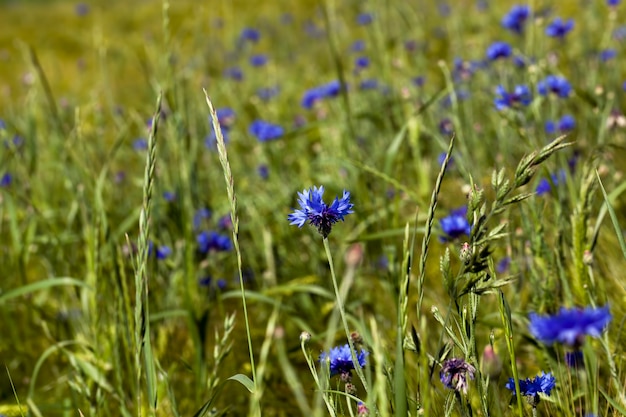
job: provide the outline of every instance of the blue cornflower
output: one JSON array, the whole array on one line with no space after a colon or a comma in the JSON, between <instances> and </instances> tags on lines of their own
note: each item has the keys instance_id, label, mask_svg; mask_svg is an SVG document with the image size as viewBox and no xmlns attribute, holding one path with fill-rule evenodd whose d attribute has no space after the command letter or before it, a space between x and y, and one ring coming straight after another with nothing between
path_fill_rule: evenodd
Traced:
<instances>
[{"instance_id":1,"label":"blue cornflower","mask_svg":"<svg viewBox=\"0 0 626 417\"><path fill-rule=\"evenodd\" d=\"M527 64L526 59L525 57L519 55L515 55L512 59L513 64L518 68L525 68Z\"/></svg>"},{"instance_id":2,"label":"blue cornflower","mask_svg":"<svg viewBox=\"0 0 626 417\"><path fill-rule=\"evenodd\" d=\"M357 40L353 42L350 49L353 52L360 52L364 51L365 47L365 42L362 40Z\"/></svg>"},{"instance_id":3,"label":"blue cornflower","mask_svg":"<svg viewBox=\"0 0 626 417\"><path fill-rule=\"evenodd\" d=\"M566 174L565 170L561 169L557 173L553 173L550 177L550 180L546 179L547 178L542 178L537 186L535 191L537 195L542 195L550 192L551 188L551 183L556 186L565 181L566 179Z\"/></svg>"},{"instance_id":4,"label":"blue cornflower","mask_svg":"<svg viewBox=\"0 0 626 417\"><path fill-rule=\"evenodd\" d=\"M503 274L509 270L511 263L511 257L507 256L503 258L496 264L495 268L497 273L502 274Z\"/></svg>"},{"instance_id":5,"label":"blue cornflower","mask_svg":"<svg viewBox=\"0 0 626 417\"><path fill-rule=\"evenodd\" d=\"M454 126L452 121L448 118L445 118L440 121L438 125L440 133L444 135L451 135L454 131Z\"/></svg>"},{"instance_id":6,"label":"blue cornflower","mask_svg":"<svg viewBox=\"0 0 626 417\"><path fill-rule=\"evenodd\" d=\"M542 393L549 396L552 390L555 386L555 377L550 373L545 374L542 370L542 373L533 378L519 379L520 394L528 398L529 402L535 407L538 405L540 399L539 394ZM504 387L512 391L514 396L516 395L515 381L513 378L509 378L509 380Z\"/></svg>"},{"instance_id":7,"label":"blue cornflower","mask_svg":"<svg viewBox=\"0 0 626 417\"><path fill-rule=\"evenodd\" d=\"M216 110L216 114L220 125L222 128L231 126L234 121L235 113L233 109L229 107L221 108ZM212 125L212 120L209 115L209 124Z\"/></svg>"},{"instance_id":8,"label":"blue cornflower","mask_svg":"<svg viewBox=\"0 0 626 417\"><path fill-rule=\"evenodd\" d=\"M354 368L355 369L350 348L348 344L332 348L329 352L322 352L319 358L320 362L329 361L330 375L331 377L338 374L344 376L349 376ZM366 366L366 357L369 353L362 349L359 351L355 352L357 357L359 369Z\"/></svg>"},{"instance_id":9,"label":"blue cornflower","mask_svg":"<svg viewBox=\"0 0 626 417\"><path fill-rule=\"evenodd\" d=\"M550 345L556 342L564 344L576 348L581 346L586 335L598 338L608 325L612 318L608 306L596 308L592 307L567 309L563 307L557 314L545 316L540 316L535 313L531 313L529 317L530 319L529 330L535 338L544 343Z\"/></svg>"},{"instance_id":10,"label":"blue cornflower","mask_svg":"<svg viewBox=\"0 0 626 417\"><path fill-rule=\"evenodd\" d=\"M13 178L11 174L7 172L8 173L3 174L1 178L0 179L0 187L8 187L12 184Z\"/></svg>"},{"instance_id":11,"label":"blue cornflower","mask_svg":"<svg viewBox=\"0 0 626 417\"><path fill-rule=\"evenodd\" d=\"M194 231L198 230L201 226L204 220L208 219L210 218L212 214L210 210L206 208L201 208L197 210L194 214L192 223Z\"/></svg>"},{"instance_id":12,"label":"blue cornflower","mask_svg":"<svg viewBox=\"0 0 626 417\"><path fill-rule=\"evenodd\" d=\"M90 13L90 8L88 4L82 2L77 4L76 3L75 10L76 15L81 17L85 16Z\"/></svg>"},{"instance_id":13,"label":"blue cornflower","mask_svg":"<svg viewBox=\"0 0 626 417\"><path fill-rule=\"evenodd\" d=\"M249 61L252 66L259 67L263 66L267 63L268 59L267 55L261 54L256 54L251 56Z\"/></svg>"},{"instance_id":14,"label":"blue cornflower","mask_svg":"<svg viewBox=\"0 0 626 417\"><path fill-rule=\"evenodd\" d=\"M415 86L420 87L424 86L426 80L425 76L417 76L413 78L412 77L412 82Z\"/></svg>"},{"instance_id":15,"label":"blue cornflower","mask_svg":"<svg viewBox=\"0 0 626 417\"><path fill-rule=\"evenodd\" d=\"M154 243L151 241L149 241L148 248L148 256L152 256L154 253L156 257L156 259L161 260L165 259L172 253L172 249L168 246L165 245L157 247L155 251L154 247Z\"/></svg>"},{"instance_id":16,"label":"blue cornflower","mask_svg":"<svg viewBox=\"0 0 626 417\"><path fill-rule=\"evenodd\" d=\"M574 129L576 125L576 123L575 118L571 115L565 115L559 120L558 125L558 127L561 132L566 132Z\"/></svg>"},{"instance_id":17,"label":"blue cornflower","mask_svg":"<svg viewBox=\"0 0 626 417\"><path fill-rule=\"evenodd\" d=\"M551 36L549 37L563 38L573 29L574 25L574 20L572 19L565 21L559 17L557 17L547 26L545 31L546 35Z\"/></svg>"},{"instance_id":18,"label":"blue cornflower","mask_svg":"<svg viewBox=\"0 0 626 417\"><path fill-rule=\"evenodd\" d=\"M259 88L256 93L259 98L263 101L266 102L276 96L280 93L280 89L277 85L273 87L269 87Z\"/></svg>"},{"instance_id":19,"label":"blue cornflower","mask_svg":"<svg viewBox=\"0 0 626 417\"><path fill-rule=\"evenodd\" d=\"M523 5L514 5L501 21L501 25L505 28L519 34L523 32L524 25L530 14L530 10L529 6Z\"/></svg>"},{"instance_id":20,"label":"blue cornflower","mask_svg":"<svg viewBox=\"0 0 626 417\"><path fill-rule=\"evenodd\" d=\"M341 89L341 85L339 81L336 80L313 88L306 91L303 96L301 102L302 107L307 109L311 109L315 103L319 100L330 97L334 97L338 95Z\"/></svg>"},{"instance_id":21,"label":"blue cornflower","mask_svg":"<svg viewBox=\"0 0 626 417\"><path fill-rule=\"evenodd\" d=\"M607 5L610 6L616 6L620 4L621 0L607 0Z\"/></svg>"},{"instance_id":22,"label":"blue cornflower","mask_svg":"<svg viewBox=\"0 0 626 417\"><path fill-rule=\"evenodd\" d=\"M333 224L340 220L343 221L345 216L353 212L353 205L350 201L350 193L344 189L342 199L336 197L330 206L326 205L323 200L324 186L319 187L313 186L312 188L303 190L303 193L298 192L300 209L295 209L293 213L289 214L288 219L291 225L296 225L301 228L307 221L318 229L319 233L325 238L330 234Z\"/></svg>"},{"instance_id":23,"label":"blue cornflower","mask_svg":"<svg viewBox=\"0 0 626 417\"><path fill-rule=\"evenodd\" d=\"M582 369L584 365L584 359L583 352L579 350L569 351L565 353L565 362L569 368L578 369Z\"/></svg>"},{"instance_id":24,"label":"blue cornflower","mask_svg":"<svg viewBox=\"0 0 626 417\"><path fill-rule=\"evenodd\" d=\"M137 151L141 151L146 150L148 146L148 142L147 139L143 138L138 138L133 141L133 149Z\"/></svg>"},{"instance_id":25,"label":"blue cornflower","mask_svg":"<svg viewBox=\"0 0 626 417\"><path fill-rule=\"evenodd\" d=\"M377 79L373 78L368 78L370 79L365 79L360 81L359 85L359 89L362 90L370 90L378 88L379 83Z\"/></svg>"},{"instance_id":26,"label":"blue cornflower","mask_svg":"<svg viewBox=\"0 0 626 417\"><path fill-rule=\"evenodd\" d=\"M617 56L617 53L615 49L614 49L608 48L610 49L606 49L602 50L599 54L599 57L600 61L605 62L609 61Z\"/></svg>"},{"instance_id":27,"label":"blue cornflower","mask_svg":"<svg viewBox=\"0 0 626 417\"><path fill-rule=\"evenodd\" d=\"M439 166L441 166L445 160L447 153L448 152L441 152L440 154L439 152L438 158L437 158ZM451 156L448 163L448 170L454 163L454 157Z\"/></svg>"},{"instance_id":28,"label":"blue cornflower","mask_svg":"<svg viewBox=\"0 0 626 417\"><path fill-rule=\"evenodd\" d=\"M283 136L284 130L281 126L277 125L258 119L250 124L248 131L251 135L255 136L259 141L264 142L272 140L277 139Z\"/></svg>"},{"instance_id":29,"label":"blue cornflower","mask_svg":"<svg viewBox=\"0 0 626 417\"><path fill-rule=\"evenodd\" d=\"M459 358L453 358L445 361L440 372L440 381L448 388L460 392L467 393L468 383L468 377L472 380L474 379L474 375L476 371L475 367L468 363L464 360Z\"/></svg>"},{"instance_id":30,"label":"blue cornflower","mask_svg":"<svg viewBox=\"0 0 626 417\"><path fill-rule=\"evenodd\" d=\"M465 206L451 211L449 215L439 220L442 232L445 234L439 238L441 242L445 242L453 240L465 235L469 236L471 231L471 227L467 219L467 207Z\"/></svg>"},{"instance_id":31,"label":"blue cornflower","mask_svg":"<svg viewBox=\"0 0 626 417\"><path fill-rule=\"evenodd\" d=\"M526 106L530 104L532 100L532 95L529 88L524 85L519 85L515 86L513 92L509 93L503 86L500 85L496 87L496 91L497 97L493 100L497 110L502 110L506 108L510 108L520 104Z\"/></svg>"},{"instance_id":32,"label":"blue cornflower","mask_svg":"<svg viewBox=\"0 0 626 417\"><path fill-rule=\"evenodd\" d=\"M234 80L237 81L242 81L243 79L243 72L240 68L235 66L236 67L231 67L226 69L223 74L225 78L229 78Z\"/></svg>"},{"instance_id":33,"label":"blue cornflower","mask_svg":"<svg viewBox=\"0 0 626 417\"><path fill-rule=\"evenodd\" d=\"M357 57L355 60L355 67L358 69L363 69L368 67L370 63L370 59L369 58L365 56L360 56L362 57Z\"/></svg>"},{"instance_id":34,"label":"blue cornflower","mask_svg":"<svg viewBox=\"0 0 626 417\"><path fill-rule=\"evenodd\" d=\"M244 28L241 33L240 35L240 39L244 41L249 41L255 43L259 41L260 37L260 32L257 30L253 28Z\"/></svg>"},{"instance_id":35,"label":"blue cornflower","mask_svg":"<svg viewBox=\"0 0 626 417\"><path fill-rule=\"evenodd\" d=\"M210 132L205 138L204 144L207 149L215 150L217 142L217 137L216 133L212 124L210 126ZM223 139L225 143L228 143L230 138L230 130L227 126L223 126L221 129Z\"/></svg>"},{"instance_id":36,"label":"blue cornflower","mask_svg":"<svg viewBox=\"0 0 626 417\"><path fill-rule=\"evenodd\" d=\"M486 55L489 60L492 61L496 60L500 58L506 58L512 55L512 48L507 42L498 41L493 43L487 48Z\"/></svg>"},{"instance_id":37,"label":"blue cornflower","mask_svg":"<svg viewBox=\"0 0 626 417\"><path fill-rule=\"evenodd\" d=\"M269 169L267 165L266 164L262 164L258 166L257 171L259 175L263 180L267 180L269 176Z\"/></svg>"},{"instance_id":38,"label":"blue cornflower","mask_svg":"<svg viewBox=\"0 0 626 417\"><path fill-rule=\"evenodd\" d=\"M550 75L538 83L538 90L539 94L544 96L550 94L548 93L553 93L562 98L567 98L570 94L572 88L570 84L567 79L561 76Z\"/></svg>"},{"instance_id":39,"label":"blue cornflower","mask_svg":"<svg viewBox=\"0 0 626 417\"><path fill-rule=\"evenodd\" d=\"M173 202L176 200L177 196L175 192L167 191L166 190L163 194L163 197L165 201L169 202Z\"/></svg>"},{"instance_id":40,"label":"blue cornflower","mask_svg":"<svg viewBox=\"0 0 626 417\"><path fill-rule=\"evenodd\" d=\"M362 13L357 16L357 23L360 25L368 25L372 23L373 21L373 15L369 13Z\"/></svg>"},{"instance_id":41,"label":"blue cornflower","mask_svg":"<svg viewBox=\"0 0 626 417\"><path fill-rule=\"evenodd\" d=\"M209 289L216 290L222 290L226 289L227 285L227 284L226 280L222 279L221 278L216 280L214 279L210 276L205 277L198 280L198 284L202 287L211 288Z\"/></svg>"},{"instance_id":42,"label":"blue cornflower","mask_svg":"<svg viewBox=\"0 0 626 417\"><path fill-rule=\"evenodd\" d=\"M216 232L212 231L208 232L207 231L203 231L196 236L196 240L198 244L198 251L203 254L205 254L212 250L217 252L222 251L230 251L232 248L232 243L229 236L220 234Z\"/></svg>"}]
</instances>

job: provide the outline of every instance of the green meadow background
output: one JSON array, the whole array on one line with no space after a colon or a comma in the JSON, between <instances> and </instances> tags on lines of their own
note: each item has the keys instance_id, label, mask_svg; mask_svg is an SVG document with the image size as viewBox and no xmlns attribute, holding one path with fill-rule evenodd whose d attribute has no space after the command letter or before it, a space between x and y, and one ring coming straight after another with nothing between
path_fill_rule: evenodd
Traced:
<instances>
[{"instance_id":1,"label":"green meadow background","mask_svg":"<svg viewBox=\"0 0 626 417\"><path fill-rule=\"evenodd\" d=\"M60 1L0 1L0 140L0 174L12 176L0 192L0 414L44 416L330 415L323 397L331 398L336 415L356 415L357 396L374 416L417 415L492 415L624 415L625 341L623 325L626 309L624 225L625 97L624 41L617 31L626 23L624 4L610 9L604 1L531 1L535 13L522 36L505 31L499 21L515 2L338 0L318 1L180 0L92 1L82 16L76 2ZM605 336L585 343L585 370L567 368L562 347L540 345L528 332L528 312L548 313L566 307L609 304L613 318ZM289 226L287 216L297 205L297 191L324 184L326 201L348 189L355 212L333 227L327 252L315 228ZM365 373L369 389L355 376L356 397L345 396L345 383L324 373L318 359L321 351L347 343L336 304L345 306L350 330L358 332L368 353ZM468 342L471 361L482 371L457 409L455 394L441 385L438 374L444 359L461 355L453 335ZM466 238L444 243L438 219L471 201L470 223L485 216L485 234L472 240L471 262L461 251ZM521 378L552 371L558 387L535 408L516 402L504 387L515 368ZM232 107L236 115L226 145L230 176L223 168L227 157L205 143L212 123L203 88L216 108ZM528 107L497 111L493 103L495 86L530 85L534 99ZM309 110L300 105L305 90L339 79L349 88ZM574 90L567 100L537 95L537 83L551 73L566 76ZM219 230L241 249L199 254L197 231ZM511 189L507 205L498 199L504 178L513 184L525 155L547 156L532 166L530 182ZM484 64L486 48L496 40L506 41L527 64L520 68L506 60ZM247 131L255 118L280 124L285 132L282 138L262 143ZM556 151L548 146L560 133L545 133L544 124L568 113L577 120ZM545 37L545 27L554 15L575 19L575 29L562 40ZM135 142L154 133L148 125L162 93L158 130L146 149L136 149ZM568 174L546 194L536 195L536 185L561 169ZM148 254L148 241L172 250L164 260ZM238 41L244 27L260 32L258 43ZM437 157L446 152L453 137L452 162L443 170ZM253 54L266 54L269 63L257 68L248 62ZM333 263L343 299L336 299L329 263ZM370 67L355 72L355 57L368 56ZM243 81L224 76L225 69L241 67ZM204 207L212 213L194 228L194 215ZM614 48L616 59L599 61L599 51ZM371 25L356 24L361 12L374 15ZM263 100L258 89L278 88L276 96ZM377 89L359 89L363 79L377 79ZM464 266L481 260L483 269L469 272ZM363 52L350 51L357 39L366 42ZM511 266L498 273L495 266L508 257ZM493 347L498 360L483 356L486 347ZM453 126L454 134L440 129L444 119ZM456 57L468 65L455 68Z\"/></svg>"}]
</instances>

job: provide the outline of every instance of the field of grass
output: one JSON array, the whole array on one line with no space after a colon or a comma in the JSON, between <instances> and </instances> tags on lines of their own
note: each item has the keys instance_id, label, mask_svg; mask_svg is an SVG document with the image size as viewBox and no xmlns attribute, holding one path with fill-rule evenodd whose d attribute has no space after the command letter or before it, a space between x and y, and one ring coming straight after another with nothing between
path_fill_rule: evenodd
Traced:
<instances>
[{"instance_id":1,"label":"field of grass","mask_svg":"<svg viewBox=\"0 0 626 417\"><path fill-rule=\"evenodd\" d=\"M74 2L69 1L0 1L0 284L0 416L479 416L626 416L626 278L625 208L626 70L620 64L626 51L626 6L615 0L533 1L523 5L510 1L252 0L155 0Z\"/></svg>"}]
</instances>

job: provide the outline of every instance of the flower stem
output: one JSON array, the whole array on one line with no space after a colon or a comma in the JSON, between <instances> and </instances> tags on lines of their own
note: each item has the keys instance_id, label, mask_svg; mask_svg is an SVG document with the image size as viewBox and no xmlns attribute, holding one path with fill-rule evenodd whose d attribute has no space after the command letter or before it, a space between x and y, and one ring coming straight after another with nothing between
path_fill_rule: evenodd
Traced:
<instances>
[{"instance_id":1,"label":"flower stem","mask_svg":"<svg viewBox=\"0 0 626 417\"><path fill-rule=\"evenodd\" d=\"M328 239L324 237L323 241L330 268L331 276L335 292L336 301L347 338L355 370L358 376L361 381L366 392L369 392L368 385L360 365L348 325L345 312L344 304L340 294L335 273L333 260L329 244Z\"/></svg>"}]
</instances>

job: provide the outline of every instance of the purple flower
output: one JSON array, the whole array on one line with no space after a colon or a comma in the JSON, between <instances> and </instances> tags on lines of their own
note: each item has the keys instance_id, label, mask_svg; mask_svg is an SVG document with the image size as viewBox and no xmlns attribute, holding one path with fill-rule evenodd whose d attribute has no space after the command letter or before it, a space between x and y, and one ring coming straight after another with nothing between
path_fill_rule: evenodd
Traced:
<instances>
[{"instance_id":1,"label":"purple flower","mask_svg":"<svg viewBox=\"0 0 626 417\"><path fill-rule=\"evenodd\" d=\"M229 236L220 234L216 232L212 231L208 232L207 231L203 231L195 237L198 244L198 251L204 255L210 251L214 251L218 252L223 251L228 251L232 250L232 243Z\"/></svg>"},{"instance_id":2,"label":"purple flower","mask_svg":"<svg viewBox=\"0 0 626 417\"><path fill-rule=\"evenodd\" d=\"M440 381L448 388L460 392L467 393L468 383L468 376L472 381L474 378L475 368L464 360L459 358L454 358L445 361L440 372Z\"/></svg>"},{"instance_id":3,"label":"purple flower","mask_svg":"<svg viewBox=\"0 0 626 417\"><path fill-rule=\"evenodd\" d=\"M574 28L574 22L572 18L567 21L562 20L560 17L556 17L547 27L545 32L547 36L558 38L563 38Z\"/></svg>"},{"instance_id":4,"label":"purple flower","mask_svg":"<svg viewBox=\"0 0 626 417\"><path fill-rule=\"evenodd\" d=\"M567 309L562 307L559 312L553 315L541 316L531 312L530 317L529 331L534 337L543 343L550 345L556 342L576 348L581 346L584 341L585 336L599 337L604 330L608 325L612 318L608 306L596 308L592 307Z\"/></svg>"},{"instance_id":5,"label":"purple flower","mask_svg":"<svg viewBox=\"0 0 626 417\"><path fill-rule=\"evenodd\" d=\"M149 241L148 252L148 256L155 254L157 260L161 260L165 259L172 253L172 249L168 246L164 245L162 246L158 246L155 252L154 247L154 243L151 241Z\"/></svg>"},{"instance_id":6,"label":"purple flower","mask_svg":"<svg viewBox=\"0 0 626 417\"><path fill-rule=\"evenodd\" d=\"M331 377L338 374L343 376L346 375L350 375L355 366L349 345L345 343L345 345L332 348L329 352L322 352L319 358L320 362L328 361L330 370L330 375ZM366 357L369 353L365 350L355 351L357 358L359 368L366 366Z\"/></svg>"},{"instance_id":7,"label":"purple flower","mask_svg":"<svg viewBox=\"0 0 626 417\"><path fill-rule=\"evenodd\" d=\"M175 192L167 191L166 190L163 194L163 198L168 202L173 202L176 200L177 196Z\"/></svg>"},{"instance_id":8,"label":"purple flower","mask_svg":"<svg viewBox=\"0 0 626 417\"><path fill-rule=\"evenodd\" d=\"M607 0L607 5L610 6L616 6L620 4L621 0Z\"/></svg>"},{"instance_id":9,"label":"purple flower","mask_svg":"<svg viewBox=\"0 0 626 417\"><path fill-rule=\"evenodd\" d=\"M563 98L567 98L570 94L572 88L570 84L566 78L560 76L550 75L538 83L538 91L540 95L545 96L551 93L555 94L559 97Z\"/></svg>"},{"instance_id":10,"label":"purple flower","mask_svg":"<svg viewBox=\"0 0 626 417\"><path fill-rule=\"evenodd\" d=\"M500 85L496 87L496 91L497 97L493 100L497 110L502 110L506 108L511 108L520 105L526 106L530 104L532 100L532 95L529 88L524 85L519 85L515 86L513 91L509 93L503 86Z\"/></svg>"},{"instance_id":11,"label":"purple flower","mask_svg":"<svg viewBox=\"0 0 626 417\"><path fill-rule=\"evenodd\" d=\"M242 81L243 79L243 72L240 68L235 66L236 67L231 67L226 69L223 74L225 78L229 78L234 80L237 81Z\"/></svg>"},{"instance_id":12,"label":"purple flower","mask_svg":"<svg viewBox=\"0 0 626 417\"><path fill-rule=\"evenodd\" d=\"M599 57L600 61L605 62L609 61L617 56L617 53L615 49L614 49L608 48L610 49L606 49L602 50L599 54Z\"/></svg>"},{"instance_id":13,"label":"purple flower","mask_svg":"<svg viewBox=\"0 0 626 417\"><path fill-rule=\"evenodd\" d=\"M11 174L7 172L8 173L4 173L0 179L0 187L7 188L5 187L9 187L12 184L13 178Z\"/></svg>"},{"instance_id":14,"label":"purple flower","mask_svg":"<svg viewBox=\"0 0 626 417\"><path fill-rule=\"evenodd\" d=\"M234 123L235 113L233 109L229 107L221 108L216 110L216 113L219 123L222 128L229 127ZM212 120L209 115L209 124L213 125L212 124Z\"/></svg>"},{"instance_id":15,"label":"purple flower","mask_svg":"<svg viewBox=\"0 0 626 417\"><path fill-rule=\"evenodd\" d=\"M490 61L494 61L500 58L506 58L512 55L512 48L507 42L498 41L491 44L487 49L486 53L487 57Z\"/></svg>"},{"instance_id":16,"label":"purple flower","mask_svg":"<svg viewBox=\"0 0 626 417\"><path fill-rule=\"evenodd\" d=\"M248 131L251 135L255 136L259 141L264 142L280 138L284 135L284 130L281 126L277 125L258 119L250 124Z\"/></svg>"},{"instance_id":17,"label":"purple flower","mask_svg":"<svg viewBox=\"0 0 626 417\"><path fill-rule=\"evenodd\" d=\"M138 138L134 140L133 145L132 145L134 150L138 151L142 151L147 149L148 145L148 143L147 139L143 138Z\"/></svg>"},{"instance_id":18,"label":"purple flower","mask_svg":"<svg viewBox=\"0 0 626 417\"><path fill-rule=\"evenodd\" d=\"M362 40L357 40L353 42L350 49L353 52L360 52L364 51L365 47L365 42Z\"/></svg>"},{"instance_id":19,"label":"purple flower","mask_svg":"<svg viewBox=\"0 0 626 417\"><path fill-rule=\"evenodd\" d=\"M509 270L511 262L511 258L507 256L503 258L496 264L496 272L499 274L503 274Z\"/></svg>"},{"instance_id":20,"label":"purple flower","mask_svg":"<svg viewBox=\"0 0 626 417\"><path fill-rule=\"evenodd\" d=\"M333 224L339 221L344 221L344 217L349 214L353 213L352 209L353 205L350 201L350 193L344 189L342 199L336 197L330 206L326 205L323 200L324 186L319 187L313 186L312 188L303 190L303 193L298 192L300 209L295 209L294 212L288 215L288 219L291 225L296 225L300 228L307 222L316 227L321 235L325 238L330 234Z\"/></svg>"},{"instance_id":21,"label":"purple flower","mask_svg":"<svg viewBox=\"0 0 626 417\"><path fill-rule=\"evenodd\" d=\"M363 69L368 67L370 63L370 62L369 58L365 56L360 56L362 57L357 57L355 60L355 65L356 69Z\"/></svg>"},{"instance_id":22,"label":"purple flower","mask_svg":"<svg viewBox=\"0 0 626 417\"><path fill-rule=\"evenodd\" d=\"M439 238L441 242L445 242L454 240L464 235L470 236L471 227L467 219L467 207L465 206L451 211L449 215L439 220L441 228L444 235Z\"/></svg>"},{"instance_id":23,"label":"purple flower","mask_svg":"<svg viewBox=\"0 0 626 417\"><path fill-rule=\"evenodd\" d=\"M510 10L503 18L500 24L505 28L519 34L523 32L524 25L530 14L530 10L529 6L523 5L514 5Z\"/></svg>"},{"instance_id":24,"label":"purple flower","mask_svg":"<svg viewBox=\"0 0 626 417\"><path fill-rule=\"evenodd\" d=\"M269 176L269 169L267 165L266 164L262 164L258 166L257 171L259 175L263 180L267 180Z\"/></svg>"}]
</instances>

